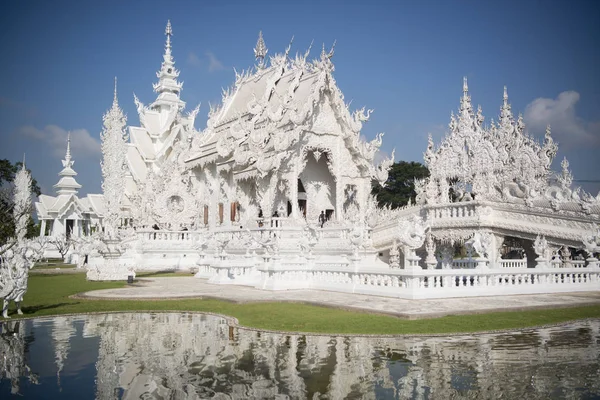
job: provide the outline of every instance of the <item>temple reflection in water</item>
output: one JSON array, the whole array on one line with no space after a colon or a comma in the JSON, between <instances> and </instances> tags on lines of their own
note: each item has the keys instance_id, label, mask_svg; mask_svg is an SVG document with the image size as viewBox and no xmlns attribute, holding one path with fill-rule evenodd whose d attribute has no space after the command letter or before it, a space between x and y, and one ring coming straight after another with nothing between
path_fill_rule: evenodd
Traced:
<instances>
[{"instance_id":1,"label":"temple reflection in water","mask_svg":"<svg viewBox=\"0 0 600 400\"><path fill-rule=\"evenodd\" d=\"M533 329L520 332L444 337L362 337L291 335L248 330L231 326L226 319L212 315L185 314L113 314L59 317L29 321L12 321L1 324L0 398L10 394L35 397L37 392L52 397L68 397L74 390L79 398L248 399L333 399L501 397L512 398L561 398L571 395L587 397L600 394L600 320L577 322L566 326Z\"/></svg>"}]
</instances>

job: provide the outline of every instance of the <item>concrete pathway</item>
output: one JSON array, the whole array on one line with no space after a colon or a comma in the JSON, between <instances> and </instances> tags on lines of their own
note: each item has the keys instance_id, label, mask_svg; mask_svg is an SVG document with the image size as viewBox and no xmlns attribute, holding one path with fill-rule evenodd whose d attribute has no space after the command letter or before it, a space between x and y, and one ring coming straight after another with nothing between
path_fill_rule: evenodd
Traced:
<instances>
[{"instance_id":1,"label":"concrete pathway","mask_svg":"<svg viewBox=\"0 0 600 400\"><path fill-rule=\"evenodd\" d=\"M553 294L518 295L502 296L421 300L410 300L366 295L310 290L268 291L245 286L208 284L205 280L191 277L140 278L135 284L124 288L99 290L87 292L79 296L84 298L137 300L144 299L213 298L242 303L249 302L292 302L312 304L351 310L387 314L410 319L430 318L450 315L482 313L496 311L514 311L539 308L571 307L585 305L600 304L600 292L592 292Z\"/></svg>"}]
</instances>

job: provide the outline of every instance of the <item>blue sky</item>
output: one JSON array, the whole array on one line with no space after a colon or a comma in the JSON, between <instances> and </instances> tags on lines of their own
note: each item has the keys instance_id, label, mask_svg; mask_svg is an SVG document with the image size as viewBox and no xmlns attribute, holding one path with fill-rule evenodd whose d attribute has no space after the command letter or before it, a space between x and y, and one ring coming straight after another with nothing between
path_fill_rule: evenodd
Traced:
<instances>
[{"instance_id":1,"label":"blue sky","mask_svg":"<svg viewBox=\"0 0 600 400\"><path fill-rule=\"evenodd\" d=\"M16 161L26 152L27 162L44 193L52 194L64 154L66 131L72 131L75 166L83 194L100 192L99 140L103 113L111 106L114 76L118 77L119 100L131 125L139 124L133 101L133 92L147 105L156 97L152 90L164 51L164 28L168 18L173 24L173 53L184 84L182 98L191 109L201 101L202 105L195 128L204 129L209 102L220 102L222 88L234 83L234 66L238 71L254 65L253 50L260 29L263 33L270 54L282 52L294 35L293 52L303 52L314 38L313 57L317 57L322 42L329 47L336 38L335 79L354 109L366 106L375 110L362 132L369 139L379 132L385 132L383 150L389 152L396 147L396 160L421 161L429 131L439 141L448 125L450 112L458 108L463 76L468 76L473 103L482 105L486 121L497 118L502 100L503 86L507 84L513 112L525 114L530 133L540 138L546 123L551 123L560 148L554 169L558 169L563 156L568 156L576 180L600 180L600 23L600 3L591 1L376 1L370 2L236 1L217 4L200 1L31 1L5 2L0 17L0 74L4 77L0 98L0 157ZM598 192L600 184L580 183L587 189Z\"/></svg>"}]
</instances>

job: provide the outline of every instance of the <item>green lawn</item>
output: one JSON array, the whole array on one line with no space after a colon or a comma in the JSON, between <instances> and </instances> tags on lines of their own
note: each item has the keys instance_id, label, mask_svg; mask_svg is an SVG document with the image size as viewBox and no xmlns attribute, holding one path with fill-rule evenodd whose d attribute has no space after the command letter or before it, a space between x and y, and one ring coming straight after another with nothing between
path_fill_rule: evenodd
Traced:
<instances>
[{"instance_id":1,"label":"green lawn","mask_svg":"<svg viewBox=\"0 0 600 400\"><path fill-rule=\"evenodd\" d=\"M59 262L38 263L33 267L34 270L39 269L71 269L76 268L76 264L66 264L61 261L57 261Z\"/></svg>"},{"instance_id":2,"label":"green lawn","mask_svg":"<svg viewBox=\"0 0 600 400\"><path fill-rule=\"evenodd\" d=\"M189 311L210 312L228 315L237 318L242 325L262 329L307 332L350 334L414 334L449 333L518 328L563 322L576 319L600 317L600 306L596 306L528 311L468 315L419 320L405 320L393 317L359 312L353 312L323 307L290 303L262 303L238 304L217 300L170 300L148 301L93 300L71 299L69 295L97 289L116 288L124 286L124 282L87 282L83 274L65 274L63 275L34 275L29 277L29 289L25 296L23 304L24 317L38 317L58 314L115 311ZM9 311L13 318L17 318L13 303Z\"/></svg>"}]
</instances>

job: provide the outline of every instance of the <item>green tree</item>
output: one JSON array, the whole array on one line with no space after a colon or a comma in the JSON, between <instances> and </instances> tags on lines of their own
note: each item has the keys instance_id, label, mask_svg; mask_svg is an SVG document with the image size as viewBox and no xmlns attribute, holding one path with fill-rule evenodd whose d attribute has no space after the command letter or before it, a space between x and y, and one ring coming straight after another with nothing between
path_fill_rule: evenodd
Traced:
<instances>
[{"instance_id":1,"label":"green tree","mask_svg":"<svg viewBox=\"0 0 600 400\"><path fill-rule=\"evenodd\" d=\"M418 162L409 162L401 161L393 164L390 169L388 179L386 182L386 187L379 186L375 181L372 187L372 193L377 199L379 206L389 205L393 208L397 208L408 204L409 199L414 203L416 197L415 186L415 179L421 179L429 176L429 171L424 165Z\"/></svg>"},{"instance_id":2,"label":"green tree","mask_svg":"<svg viewBox=\"0 0 600 400\"><path fill-rule=\"evenodd\" d=\"M13 183L16 173L22 166L23 162L17 162L13 165L8 159L0 159L0 245L5 244L10 237L14 236L15 232L15 227L13 219ZM32 214L30 216L27 228L27 237L37 236L38 231ZM42 193L35 179L32 179L32 191L37 197ZM32 172L28 169L30 173Z\"/></svg>"}]
</instances>

